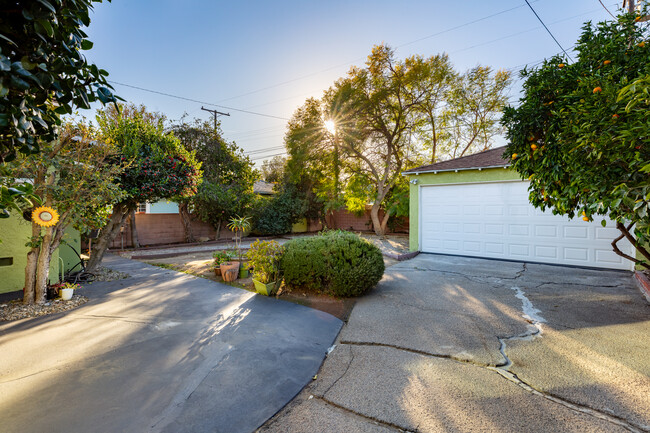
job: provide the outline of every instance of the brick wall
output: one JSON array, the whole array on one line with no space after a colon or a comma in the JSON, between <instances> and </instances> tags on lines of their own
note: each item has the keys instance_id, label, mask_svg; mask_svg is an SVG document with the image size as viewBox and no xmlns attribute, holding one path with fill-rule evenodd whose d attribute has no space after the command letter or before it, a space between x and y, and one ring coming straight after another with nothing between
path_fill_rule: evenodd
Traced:
<instances>
[{"instance_id":1,"label":"brick wall","mask_svg":"<svg viewBox=\"0 0 650 433\"><path fill-rule=\"evenodd\" d=\"M136 224L140 245L148 246L180 243L184 242L184 232L180 214L154 214L136 213ZM344 230L367 231L371 230L370 219L370 209L366 210L365 215L357 216L342 209L327 217L328 224ZM192 220L192 228L196 239L204 238L215 239L215 231L209 224L196 220ZM130 225L128 221L110 246L110 248L118 249L131 247ZM310 220L308 224L308 231L313 232L322 230L322 226L319 221ZM225 223L221 229L219 239L232 239L234 234L226 228ZM396 232L408 232L408 218L405 223L397 228ZM382 212L379 217L384 217Z\"/></svg>"}]
</instances>

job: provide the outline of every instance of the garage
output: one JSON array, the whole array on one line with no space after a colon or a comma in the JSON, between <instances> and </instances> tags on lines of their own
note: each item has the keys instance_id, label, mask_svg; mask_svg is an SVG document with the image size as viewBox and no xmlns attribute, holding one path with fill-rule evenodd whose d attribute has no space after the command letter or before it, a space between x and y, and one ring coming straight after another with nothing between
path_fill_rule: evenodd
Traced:
<instances>
[{"instance_id":1,"label":"garage","mask_svg":"<svg viewBox=\"0 0 650 433\"><path fill-rule=\"evenodd\" d=\"M508 162L502 159L503 147L466 157L417 168L405 173L411 179L411 249L424 252L556 264L627 270L633 270L633 263L615 254L612 250L611 241L620 234L613 222L607 220L605 228L601 224L601 218L589 223L580 218L570 219L534 208L528 201L528 182L521 181L516 173L509 168ZM628 241L620 241L618 246L624 252L634 256L634 248Z\"/></svg>"}]
</instances>

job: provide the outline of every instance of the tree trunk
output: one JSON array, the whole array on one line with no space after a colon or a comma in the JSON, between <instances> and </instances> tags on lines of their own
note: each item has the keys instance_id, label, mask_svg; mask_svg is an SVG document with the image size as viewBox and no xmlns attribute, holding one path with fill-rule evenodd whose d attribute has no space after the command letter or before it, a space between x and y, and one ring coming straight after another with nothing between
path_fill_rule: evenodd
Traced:
<instances>
[{"instance_id":1,"label":"tree trunk","mask_svg":"<svg viewBox=\"0 0 650 433\"><path fill-rule=\"evenodd\" d=\"M380 219L379 216L380 205L376 202L372 205L370 214L373 225L374 230L377 235L383 238L385 234L386 227L385 226Z\"/></svg>"},{"instance_id":2,"label":"tree trunk","mask_svg":"<svg viewBox=\"0 0 650 433\"><path fill-rule=\"evenodd\" d=\"M38 304L44 303L46 299L47 286L49 274L50 263L51 259L50 246L52 239L52 228L48 227L43 238L39 251L36 267L36 276L34 284L34 302Z\"/></svg>"},{"instance_id":3,"label":"tree trunk","mask_svg":"<svg viewBox=\"0 0 650 433\"><path fill-rule=\"evenodd\" d=\"M130 213L130 221L131 235L131 239L132 247L135 249L140 248L139 240L137 231L135 209L132 209Z\"/></svg>"},{"instance_id":4,"label":"tree trunk","mask_svg":"<svg viewBox=\"0 0 650 433\"><path fill-rule=\"evenodd\" d=\"M650 269L650 264L643 261L639 260L624 253L618 248L617 243L625 237L646 259L650 260L650 254L632 235L630 231L634 225L634 223L629 224L626 228L624 224L617 222L616 225L622 235L613 240L611 244L615 253L620 256L646 268L646 269Z\"/></svg>"},{"instance_id":5,"label":"tree trunk","mask_svg":"<svg viewBox=\"0 0 650 433\"><path fill-rule=\"evenodd\" d=\"M129 206L124 203L119 203L113 206L113 213L107 225L103 228L99 237L96 242L93 252L87 266L87 272L93 272L101 262L106 251L119 232L121 227L125 222L129 212Z\"/></svg>"},{"instance_id":6,"label":"tree trunk","mask_svg":"<svg viewBox=\"0 0 650 433\"><path fill-rule=\"evenodd\" d=\"M28 304L32 304L35 298L35 294L34 290L36 278L37 261L39 252L38 248L31 248L27 255L27 262L25 270L25 282L23 290L23 303ZM40 236L41 228L36 224L32 222L32 233L31 242L34 242Z\"/></svg>"},{"instance_id":7,"label":"tree trunk","mask_svg":"<svg viewBox=\"0 0 650 433\"><path fill-rule=\"evenodd\" d=\"M216 229L215 240L219 240L220 238L220 233L222 221L223 220L219 219L218 222L217 228Z\"/></svg>"},{"instance_id":8,"label":"tree trunk","mask_svg":"<svg viewBox=\"0 0 650 433\"><path fill-rule=\"evenodd\" d=\"M186 243L192 243L197 241L194 236L192 227L191 222L191 218L188 209L188 203L185 201L181 201L179 204L179 215L180 215L184 230L184 238Z\"/></svg>"}]
</instances>

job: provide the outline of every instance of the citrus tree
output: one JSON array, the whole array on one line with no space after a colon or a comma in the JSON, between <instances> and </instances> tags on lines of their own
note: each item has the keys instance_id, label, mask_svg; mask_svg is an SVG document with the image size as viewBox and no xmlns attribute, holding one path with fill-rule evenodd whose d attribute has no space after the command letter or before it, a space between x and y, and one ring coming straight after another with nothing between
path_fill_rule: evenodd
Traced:
<instances>
[{"instance_id":1,"label":"citrus tree","mask_svg":"<svg viewBox=\"0 0 650 433\"><path fill-rule=\"evenodd\" d=\"M613 21L585 25L575 48L578 54L577 61L570 64L561 56L549 58L536 70L522 70L524 95L518 108L506 107L502 120L507 129L508 144L504 156L510 159L515 170L525 179L530 179L529 200L536 207L572 218L576 216L590 222L595 215L605 215L612 219L622 234L611 243L617 254L649 268L650 255L644 246L650 239L650 145L649 107L650 45L647 27L638 26L636 17L628 13ZM646 259L639 260L624 253L617 246L617 242L626 237Z\"/></svg>"}]
</instances>

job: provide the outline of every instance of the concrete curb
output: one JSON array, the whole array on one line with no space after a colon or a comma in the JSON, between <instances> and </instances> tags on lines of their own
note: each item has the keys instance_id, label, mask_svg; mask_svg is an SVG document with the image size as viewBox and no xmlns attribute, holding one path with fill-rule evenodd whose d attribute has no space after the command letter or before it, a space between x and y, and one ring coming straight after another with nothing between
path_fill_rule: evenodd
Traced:
<instances>
[{"instance_id":1,"label":"concrete curb","mask_svg":"<svg viewBox=\"0 0 650 433\"><path fill-rule=\"evenodd\" d=\"M383 253L383 255L389 258L394 259L400 261L408 260L415 257L416 256L421 252L417 251L413 251L415 252L411 252L403 254Z\"/></svg>"},{"instance_id":2,"label":"concrete curb","mask_svg":"<svg viewBox=\"0 0 650 433\"><path fill-rule=\"evenodd\" d=\"M637 285L644 296L650 304L650 280L647 275L643 272L639 271L635 271L635 278Z\"/></svg>"}]
</instances>

